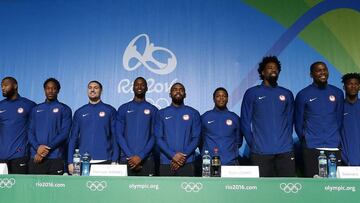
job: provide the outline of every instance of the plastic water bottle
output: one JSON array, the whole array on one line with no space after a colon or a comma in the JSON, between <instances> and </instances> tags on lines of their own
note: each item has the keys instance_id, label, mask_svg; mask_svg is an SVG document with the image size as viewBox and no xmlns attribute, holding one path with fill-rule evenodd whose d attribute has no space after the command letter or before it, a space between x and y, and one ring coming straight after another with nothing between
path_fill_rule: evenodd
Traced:
<instances>
[{"instance_id":1,"label":"plastic water bottle","mask_svg":"<svg viewBox=\"0 0 360 203\"><path fill-rule=\"evenodd\" d=\"M211 173L210 169L211 167L211 157L208 150L205 150L204 154L202 158L202 177L210 177Z\"/></svg>"},{"instance_id":2,"label":"plastic water bottle","mask_svg":"<svg viewBox=\"0 0 360 203\"><path fill-rule=\"evenodd\" d=\"M221 163L220 156L218 154L218 148L214 148L214 156L212 158L211 163L211 167L212 173L211 171L212 177L220 177L221 175Z\"/></svg>"},{"instance_id":3,"label":"plastic water bottle","mask_svg":"<svg viewBox=\"0 0 360 203\"><path fill-rule=\"evenodd\" d=\"M81 156L79 150L80 149L75 149L75 152L73 156L73 174L71 175L76 176L80 176L81 174Z\"/></svg>"},{"instance_id":4,"label":"plastic water bottle","mask_svg":"<svg viewBox=\"0 0 360 203\"><path fill-rule=\"evenodd\" d=\"M332 152L329 156L328 161L328 177L331 178L336 178L336 172L337 168L336 159L335 155Z\"/></svg>"},{"instance_id":5,"label":"plastic water bottle","mask_svg":"<svg viewBox=\"0 0 360 203\"><path fill-rule=\"evenodd\" d=\"M86 153L82 156L82 176L89 176L90 172L90 162L91 158L89 153L88 152L84 152Z\"/></svg>"},{"instance_id":6,"label":"plastic water bottle","mask_svg":"<svg viewBox=\"0 0 360 203\"><path fill-rule=\"evenodd\" d=\"M325 151L320 151L320 154L318 158L318 163L319 173L319 177L323 178L327 177L327 158L324 152Z\"/></svg>"}]
</instances>

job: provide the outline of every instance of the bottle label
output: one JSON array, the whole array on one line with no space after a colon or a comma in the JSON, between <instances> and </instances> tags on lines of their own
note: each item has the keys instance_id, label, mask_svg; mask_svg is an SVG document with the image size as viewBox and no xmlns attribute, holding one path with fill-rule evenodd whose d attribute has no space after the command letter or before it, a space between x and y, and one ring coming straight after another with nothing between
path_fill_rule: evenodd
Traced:
<instances>
[{"instance_id":1,"label":"bottle label","mask_svg":"<svg viewBox=\"0 0 360 203\"><path fill-rule=\"evenodd\" d=\"M220 160L218 159L213 159L212 161L212 165L216 166L220 166Z\"/></svg>"},{"instance_id":2,"label":"bottle label","mask_svg":"<svg viewBox=\"0 0 360 203\"><path fill-rule=\"evenodd\" d=\"M74 157L73 162L80 162L80 158L75 158Z\"/></svg>"},{"instance_id":3,"label":"bottle label","mask_svg":"<svg viewBox=\"0 0 360 203\"><path fill-rule=\"evenodd\" d=\"M319 164L327 164L327 160L325 159L320 159L319 162Z\"/></svg>"},{"instance_id":4,"label":"bottle label","mask_svg":"<svg viewBox=\"0 0 360 203\"><path fill-rule=\"evenodd\" d=\"M204 161L203 159L203 164L207 164L210 165L210 160L209 159L205 159Z\"/></svg>"}]
</instances>

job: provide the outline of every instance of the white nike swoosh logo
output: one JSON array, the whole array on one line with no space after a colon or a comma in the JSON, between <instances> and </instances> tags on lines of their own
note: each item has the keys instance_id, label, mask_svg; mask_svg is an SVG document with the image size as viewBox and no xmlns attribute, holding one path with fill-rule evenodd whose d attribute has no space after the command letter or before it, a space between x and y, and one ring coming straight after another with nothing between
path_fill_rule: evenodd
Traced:
<instances>
[{"instance_id":1,"label":"white nike swoosh logo","mask_svg":"<svg viewBox=\"0 0 360 203\"><path fill-rule=\"evenodd\" d=\"M296 158L292 157L291 156L291 160L294 160Z\"/></svg>"},{"instance_id":2,"label":"white nike swoosh logo","mask_svg":"<svg viewBox=\"0 0 360 203\"><path fill-rule=\"evenodd\" d=\"M41 112L45 110L43 110L38 110L35 112Z\"/></svg>"},{"instance_id":3,"label":"white nike swoosh logo","mask_svg":"<svg viewBox=\"0 0 360 203\"><path fill-rule=\"evenodd\" d=\"M26 166L26 164L22 163L24 164L19 164L19 166Z\"/></svg>"},{"instance_id":4,"label":"white nike swoosh logo","mask_svg":"<svg viewBox=\"0 0 360 203\"><path fill-rule=\"evenodd\" d=\"M308 100L310 101L311 102L317 99L318 98L313 98Z\"/></svg>"},{"instance_id":5,"label":"white nike swoosh logo","mask_svg":"<svg viewBox=\"0 0 360 203\"><path fill-rule=\"evenodd\" d=\"M344 116L350 114L348 113L344 113Z\"/></svg>"},{"instance_id":6,"label":"white nike swoosh logo","mask_svg":"<svg viewBox=\"0 0 360 203\"><path fill-rule=\"evenodd\" d=\"M84 117L90 114L88 113L81 115Z\"/></svg>"},{"instance_id":7,"label":"white nike swoosh logo","mask_svg":"<svg viewBox=\"0 0 360 203\"><path fill-rule=\"evenodd\" d=\"M0 113L2 113L6 112L6 110L1 110Z\"/></svg>"},{"instance_id":8,"label":"white nike swoosh logo","mask_svg":"<svg viewBox=\"0 0 360 203\"><path fill-rule=\"evenodd\" d=\"M260 100L263 99L267 96L262 96L257 98Z\"/></svg>"},{"instance_id":9,"label":"white nike swoosh logo","mask_svg":"<svg viewBox=\"0 0 360 203\"><path fill-rule=\"evenodd\" d=\"M60 170L56 172L59 173L59 174L63 172L63 170Z\"/></svg>"},{"instance_id":10,"label":"white nike swoosh logo","mask_svg":"<svg viewBox=\"0 0 360 203\"><path fill-rule=\"evenodd\" d=\"M167 120L171 118L173 117L171 116L167 117L164 118Z\"/></svg>"},{"instance_id":11,"label":"white nike swoosh logo","mask_svg":"<svg viewBox=\"0 0 360 203\"><path fill-rule=\"evenodd\" d=\"M214 122L214 120L210 121L206 122L209 124L210 124Z\"/></svg>"},{"instance_id":12,"label":"white nike swoosh logo","mask_svg":"<svg viewBox=\"0 0 360 203\"><path fill-rule=\"evenodd\" d=\"M131 113L135 111L133 110L127 110L127 113Z\"/></svg>"}]
</instances>

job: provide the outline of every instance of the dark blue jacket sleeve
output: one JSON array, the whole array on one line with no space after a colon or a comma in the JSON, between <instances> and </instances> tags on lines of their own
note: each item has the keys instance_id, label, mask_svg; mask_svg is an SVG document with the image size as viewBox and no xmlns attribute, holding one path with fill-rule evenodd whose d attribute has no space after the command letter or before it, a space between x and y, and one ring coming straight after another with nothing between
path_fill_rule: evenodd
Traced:
<instances>
[{"instance_id":1,"label":"dark blue jacket sleeve","mask_svg":"<svg viewBox=\"0 0 360 203\"><path fill-rule=\"evenodd\" d=\"M291 132L293 132L294 122L294 104L295 104L293 95L290 91L289 94L289 98L290 98L288 102L287 114L288 116L287 115L288 121L288 125L291 126Z\"/></svg>"},{"instance_id":2,"label":"dark blue jacket sleeve","mask_svg":"<svg viewBox=\"0 0 360 203\"><path fill-rule=\"evenodd\" d=\"M111 127L110 134L111 132L112 146L113 150L112 151L112 158L111 158L113 162L116 162L118 160L120 152L119 146L117 142L116 133L116 121L117 113L115 109L113 107L111 110L110 127Z\"/></svg>"},{"instance_id":3,"label":"dark blue jacket sleeve","mask_svg":"<svg viewBox=\"0 0 360 203\"><path fill-rule=\"evenodd\" d=\"M344 99L343 101L344 95L343 93L340 89L339 94L337 98L338 102L337 111L337 119L339 130L340 132L342 125L343 121L344 105Z\"/></svg>"},{"instance_id":4,"label":"dark blue jacket sleeve","mask_svg":"<svg viewBox=\"0 0 360 203\"><path fill-rule=\"evenodd\" d=\"M28 131L27 132L28 136L28 140L30 144L31 147L36 151L40 145L37 140L36 138L35 131L36 120L35 117L35 108L33 108L29 117Z\"/></svg>"},{"instance_id":5,"label":"dark blue jacket sleeve","mask_svg":"<svg viewBox=\"0 0 360 203\"><path fill-rule=\"evenodd\" d=\"M253 134L251 128L252 117L253 111L253 103L251 94L247 91L244 96L243 99L241 109L241 127L243 134L244 135L248 145L251 146L252 146L253 138Z\"/></svg>"},{"instance_id":6,"label":"dark blue jacket sleeve","mask_svg":"<svg viewBox=\"0 0 360 203\"><path fill-rule=\"evenodd\" d=\"M243 136L241 130L240 124L241 122L240 117L237 117L237 122L236 120L237 125L236 134L236 142L237 148L240 148L242 146L243 140Z\"/></svg>"},{"instance_id":7,"label":"dark blue jacket sleeve","mask_svg":"<svg viewBox=\"0 0 360 203\"><path fill-rule=\"evenodd\" d=\"M126 123L125 114L125 108L121 107L118 110L116 118L116 138L118 145L120 145L121 150L125 153L125 155L127 158L133 156L133 155L128 146L125 137L125 127Z\"/></svg>"},{"instance_id":8,"label":"dark blue jacket sleeve","mask_svg":"<svg viewBox=\"0 0 360 203\"><path fill-rule=\"evenodd\" d=\"M77 111L74 115L72 125L71 132L69 137L68 152L68 162L69 164L73 163L73 156L75 149L78 145L79 136L80 130L80 128L78 120L78 116Z\"/></svg>"},{"instance_id":9,"label":"dark blue jacket sleeve","mask_svg":"<svg viewBox=\"0 0 360 203\"><path fill-rule=\"evenodd\" d=\"M185 147L184 154L189 155L193 153L195 153L194 152L198 146L200 140L201 128L201 120L200 115L198 112L194 112L194 118L191 129L191 140L189 145Z\"/></svg>"},{"instance_id":10,"label":"dark blue jacket sleeve","mask_svg":"<svg viewBox=\"0 0 360 203\"><path fill-rule=\"evenodd\" d=\"M306 105L305 101L302 96L300 92L296 97L295 102L295 120L294 125L295 123L295 129L296 133L300 140L303 140L304 136L303 131L304 133L303 125L304 127L304 119L305 105Z\"/></svg>"}]
</instances>

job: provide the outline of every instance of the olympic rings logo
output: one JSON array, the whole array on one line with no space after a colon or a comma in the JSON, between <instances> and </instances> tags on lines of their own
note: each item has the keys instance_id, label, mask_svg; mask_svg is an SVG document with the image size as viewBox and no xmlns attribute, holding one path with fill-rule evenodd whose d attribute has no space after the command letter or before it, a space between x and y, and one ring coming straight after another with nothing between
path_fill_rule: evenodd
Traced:
<instances>
[{"instance_id":1,"label":"olympic rings logo","mask_svg":"<svg viewBox=\"0 0 360 203\"><path fill-rule=\"evenodd\" d=\"M107 186L107 182L105 181L87 181L86 186L88 188L92 191L103 191Z\"/></svg>"},{"instance_id":2,"label":"olympic rings logo","mask_svg":"<svg viewBox=\"0 0 360 203\"><path fill-rule=\"evenodd\" d=\"M295 193L299 192L302 188L302 185L299 183L281 183L280 185L280 189L284 191L286 193Z\"/></svg>"},{"instance_id":3,"label":"olympic rings logo","mask_svg":"<svg viewBox=\"0 0 360 203\"><path fill-rule=\"evenodd\" d=\"M12 188L15 184L16 182L14 178L8 178L10 179L6 178L2 178L4 179L0 179L0 188Z\"/></svg>"},{"instance_id":4,"label":"olympic rings logo","mask_svg":"<svg viewBox=\"0 0 360 203\"><path fill-rule=\"evenodd\" d=\"M181 188L187 192L200 192L198 191L202 190L203 186L202 183L195 183L191 182L187 183L188 182L182 182L181 184Z\"/></svg>"}]
</instances>

